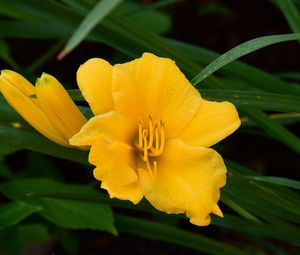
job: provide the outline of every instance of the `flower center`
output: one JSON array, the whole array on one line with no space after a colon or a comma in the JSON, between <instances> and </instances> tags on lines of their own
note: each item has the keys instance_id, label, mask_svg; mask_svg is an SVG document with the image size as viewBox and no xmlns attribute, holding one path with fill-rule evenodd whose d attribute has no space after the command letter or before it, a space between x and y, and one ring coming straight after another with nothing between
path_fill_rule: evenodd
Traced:
<instances>
[{"instance_id":1,"label":"flower center","mask_svg":"<svg viewBox=\"0 0 300 255\"><path fill-rule=\"evenodd\" d=\"M154 121L150 115L148 115L148 125L146 126L143 125L142 121L138 121L138 138L135 145L140 156L142 161L146 163L148 171L154 174L157 169L157 161L153 160L154 169L152 170L149 160L149 157L156 157L162 154L165 144L165 136L164 125L162 120L158 121Z\"/></svg>"}]
</instances>

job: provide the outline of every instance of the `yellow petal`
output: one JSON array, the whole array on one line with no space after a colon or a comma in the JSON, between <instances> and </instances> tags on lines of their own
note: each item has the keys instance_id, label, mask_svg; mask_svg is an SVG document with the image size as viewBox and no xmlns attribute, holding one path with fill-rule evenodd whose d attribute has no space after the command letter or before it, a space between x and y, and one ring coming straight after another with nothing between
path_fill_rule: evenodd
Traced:
<instances>
[{"instance_id":1,"label":"yellow petal","mask_svg":"<svg viewBox=\"0 0 300 255\"><path fill-rule=\"evenodd\" d=\"M240 120L238 114L234 105L228 102L212 102L203 100L198 112L195 117L178 137L190 145L195 145L200 146L209 147L213 145L231 134L240 126Z\"/></svg>"},{"instance_id":2,"label":"yellow petal","mask_svg":"<svg viewBox=\"0 0 300 255\"><path fill-rule=\"evenodd\" d=\"M72 145L78 146L91 145L96 142L100 135L105 134L110 140L122 142L128 144L132 141L136 132L135 131L137 128L137 124L130 119L115 112L112 111L110 112L98 115L90 119L82 128L79 133L72 137L69 142Z\"/></svg>"},{"instance_id":3,"label":"yellow petal","mask_svg":"<svg viewBox=\"0 0 300 255\"><path fill-rule=\"evenodd\" d=\"M40 106L43 111L52 124L56 129L67 141L75 134L76 134L87 121L86 119L72 100L62 85L52 76L44 73L41 78L37 80L36 87L36 95Z\"/></svg>"},{"instance_id":4,"label":"yellow petal","mask_svg":"<svg viewBox=\"0 0 300 255\"><path fill-rule=\"evenodd\" d=\"M157 161L157 170L155 176L151 176L140 161L138 171L143 192L146 199L155 207L159 210L169 213L185 213L190 218L190 222L196 225L202 226L210 224L210 218L209 214L212 212L222 217L222 214L217 204L220 194L219 188L225 185L226 179L226 168L220 155L214 150L202 147L192 147L187 145L178 139L174 139L167 142L164 152Z\"/></svg>"},{"instance_id":5,"label":"yellow petal","mask_svg":"<svg viewBox=\"0 0 300 255\"><path fill-rule=\"evenodd\" d=\"M124 186L116 185L109 182L102 182L101 187L102 188L107 190L110 196L110 198L117 198L123 200L128 200L135 204L136 204L143 198L143 194L141 190L140 186L138 182L135 182L131 184Z\"/></svg>"},{"instance_id":6,"label":"yellow petal","mask_svg":"<svg viewBox=\"0 0 300 255\"><path fill-rule=\"evenodd\" d=\"M126 101L132 106L126 108L134 110L138 109L142 116L137 117L147 120L149 114L155 120L161 120L165 123L166 137L171 138L176 137L191 120L197 112L201 102L201 98L198 92L190 83L172 60L165 58L161 58L149 53L145 53L142 57L131 62L120 65L116 65L114 68L112 89L115 107L118 108L124 107ZM125 71L129 75L130 83L127 78L124 74ZM117 70L118 68L123 70L123 73Z\"/></svg>"},{"instance_id":7,"label":"yellow petal","mask_svg":"<svg viewBox=\"0 0 300 255\"><path fill-rule=\"evenodd\" d=\"M35 89L33 85L26 79L21 75L13 71L9 70L2 70L1 73L1 79L4 79L16 88L26 96L30 96L35 94Z\"/></svg>"},{"instance_id":8,"label":"yellow petal","mask_svg":"<svg viewBox=\"0 0 300 255\"><path fill-rule=\"evenodd\" d=\"M96 169L94 171L94 177L101 181L106 181L116 185L120 185L124 186L137 181L137 175L134 169L136 168L135 157L135 153L132 147L128 145L118 142L112 141L108 141L104 136L100 136L97 140L92 146L89 156L89 162L94 165L96 165Z\"/></svg>"},{"instance_id":9,"label":"yellow petal","mask_svg":"<svg viewBox=\"0 0 300 255\"><path fill-rule=\"evenodd\" d=\"M97 58L93 58L84 63L78 70L77 75L77 79L78 85L84 97L89 104L95 116L96 115L101 114L113 110L114 108L112 97L111 87L112 79L112 67L109 63L102 59Z\"/></svg>"},{"instance_id":10,"label":"yellow petal","mask_svg":"<svg viewBox=\"0 0 300 255\"><path fill-rule=\"evenodd\" d=\"M130 77L128 72L124 71L122 67L121 69L119 64L113 67L112 93L114 101L114 110L134 120L140 120L143 113L143 98L138 96L135 85L133 81Z\"/></svg>"},{"instance_id":11,"label":"yellow petal","mask_svg":"<svg viewBox=\"0 0 300 255\"><path fill-rule=\"evenodd\" d=\"M2 94L11 106L34 128L39 132L54 142L64 146L70 146L55 129L49 121L45 115L35 103L27 96L19 90L18 91L17 87L22 87L22 84L18 84L18 86L14 86L9 82L2 78L1 74L0 83L0 90Z\"/></svg>"}]
</instances>

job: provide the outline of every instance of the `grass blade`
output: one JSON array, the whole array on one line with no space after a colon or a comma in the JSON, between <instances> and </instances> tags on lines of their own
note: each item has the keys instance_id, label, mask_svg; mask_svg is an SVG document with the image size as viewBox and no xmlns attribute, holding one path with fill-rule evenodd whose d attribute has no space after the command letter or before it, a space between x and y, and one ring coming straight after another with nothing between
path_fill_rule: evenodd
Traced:
<instances>
[{"instance_id":1,"label":"grass blade","mask_svg":"<svg viewBox=\"0 0 300 255\"><path fill-rule=\"evenodd\" d=\"M299 154L300 154L300 139L292 133L290 132L283 126L278 122L274 120L269 118L267 114L263 112L256 109L250 108L240 108L239 111L243 114L247 115L247 117L251 118L251 121L255 122L261 128L269 135L275 139L285 144L293 150Z\"/></svg>"},{"instance_id":2,"label":"grass blade","mask_svg":"<svg viewBox=\"0 0 300 255\"><path fill-rule=\"evenodd\" d=\"M219 69L237 59L252 52L267 46L278 43L287 41L296 40L300 40L300 32L295 34L289 34L279 35L265 36L253 39L239 45L230 50L223 54L218 58L206 67L192 79L191 84L196 85L215 72Z\"/></svg>"},{"instance_id":3,"label":"grass blade","mask_svg":"<svg viewBox=\"0 0 300 255\"><path fill-rule=\"evenodd\" d=\"M204 252L208 254L241 255L249 254L244 251L240 250L236 248L205 237L198 233L194 234L190 232L171 226L156 222L145 220L139 219L135 217L132 217L116 214L115 217L117 229L121 232L135 234L149 238L165 241L181 245Z\"/></svg>"},{"instance_id":4,"label":"grass blade","mask_svg":"<svg viewBox=\"0 0 300 255\"><path fill-rule=\"evenodd\" d=\"M230 78L234 77L234 79L242 81L254 89L263 90L269 92L296 95L300 96L300 92L299 89L291 84L281 80L282 76L277 77L262 70L258 68L245 63L239 60L235 60L217 71L219 73L225 76ZM167 43L173 46L177 49L183 52L186 56L195 61L203 66L210 64L210 63L221 55L211 50L188 44L184 42L174 41L176 40L164 39Z\"/></svg>"},{"instance_id":5,"label":"grass blade","mask_svg":"<svg viewBox=\"0 0 300 255\"><path fill-rule=\"evenodd\" d=\"M283 186L300 190L300 182L298 181L286 178L269 176L247 176L249 179L265 183L269 183L277 185Z\"/></svg>"},{"instance_id":6,"label":"grass blade","mask_svg":"<svg viewBox=\"0 0 300 255\"><path fill-rule=\"evenodd\" d=\"M95 6L87 15L68 41L65 47L62 51L58 56L58 59L61 59L73 50L81 41L85 39L85 38L94 27L100 22L115 8L123 1L121 0L100 0Z\"/></svg>"},{"instance_id":7,"label":"grass blade","mask_svg":"<svg viewBox=\"0 0 300 255\"><path fill-rule=\"evenodd\" d=\"M293 31L296 33L299 33L300 31L300 15L293 0L283 0L285 1L279 0L274 0L271 2L274 2L281 11L285 17Z\"/></svg>"},{"instance_id":8,"label":"grass blade","mask_svg":"<svg viewBox=\"0 0 300 255\"><path fill-rule=\"evenodd\" d=\"M229 90L208 89L201 89L201 95L206 99L212 101L228 101L232 102L235 106L240 107L255 107L262 110L266 110L286 112L300 112L300 96L295 96L285 95L273 93L267 93L256 91ZM69 94L74 101L85 101L79 89L74 90L68 90Z\"/></svg>"},{"instance_id":9,"label":"grass blade","mask_svg":"<svg viewBox=\"0 0 300 255\"><path fill-rule=\"evenodd\" d=\"M205 98L212 101L229 101L238 107L242 107L244 106L251 107L255 107L262 110L268 110L286 112L300 112L300 97L296 96L292 96L272 93L267 93L255 91L228 90L203 89L200 94Z\"/></svg>"}]
</instances>

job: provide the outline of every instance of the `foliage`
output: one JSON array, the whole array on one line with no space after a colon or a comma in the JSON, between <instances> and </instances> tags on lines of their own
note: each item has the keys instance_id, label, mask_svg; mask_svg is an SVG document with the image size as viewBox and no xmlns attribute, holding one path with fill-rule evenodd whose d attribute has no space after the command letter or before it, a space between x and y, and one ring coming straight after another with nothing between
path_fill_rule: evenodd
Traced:
<instances>
[{"instance_id":1,"label":"foliage","mask_svg":"<svg viewBox=\"0 0 300 255\"><path fill-rule=\"evenodd\" d=\"M300 149L300 139L289 129L289 124L300 124L300 89L298 85L276 75L245 63L237 59L249 53L272 44L293 40L300 40L299 27L300 22L297 1L271 1L282 13L295 33L260 37L246 42L221 55L213 51L163 36L171 25L169 13L161 11L178 1L160 1L150 4L142 4L138 1L118 1L101 10L107 1L65 0L58 1L48 0L39 1L31 0L0 0L0 12L3 18L0 22L0 57L4 64L1 68L12 68L30 76L36 76L36 70L43 70L45 65L54 59L63 45L67 43L68 56L63 60L68 64L68 59L83 47L79 43L98 43L114 52L113 60L136 57L147 51L174 59L187 76L191 79L204 98L217 101L230 101L237 106L243 121L240 133L254 133L254 139L263 136L278 142L299 159ZM128 202L111 199L92 184L92 170L87 164L87 152L61 147L44 138L35 131L0 97L0 175L5 181L0 182L0 189L5 201L0 207L0 250L16 253L26 244L32 242L40 243L47 242L53 235L58 235L62 246L70 255L79 252L74 239L79 229L90 229L109 232L114 235L121 233L129 233L173 243L211 254L255 254L255 249L248 251L233 243L226 243L206 236L206 228L196 229L183 228L181 223L187 220L180 216L167 216L155 210L145 201L136 206ZM226 209L224 219L214 217L212 231L227 229L236 236L241 235L264 254L271 252L275 254L284 254L280 247L274 244L274 239L300 253L300 208L299 181L283 177L267 176L228 160L226 164L228 169L228 184L222 189L221 202ZM39 43L50 42L52 46L29 66L19 64L10 48L10 41L21 41L25 39L35 41ZM72 88L68 93L80 106L83 113L87 116L92 116L79 91ZM72 176L83 171L86 178L73 184ZM16 159L20 156L26 158L26 164L12 164L11 159ZM295 79L299 83L299 73L291 73ZM220 149L226 150L226 141L220 145ZM12 123L17 123L21 126L17 129ZM287 73L281 77L292 77ZM101 15L95 15L96 8ZM71 233L64 229L72 229ZM240 161L233 156L233 160Z\"/></svg>"}]
</instances>

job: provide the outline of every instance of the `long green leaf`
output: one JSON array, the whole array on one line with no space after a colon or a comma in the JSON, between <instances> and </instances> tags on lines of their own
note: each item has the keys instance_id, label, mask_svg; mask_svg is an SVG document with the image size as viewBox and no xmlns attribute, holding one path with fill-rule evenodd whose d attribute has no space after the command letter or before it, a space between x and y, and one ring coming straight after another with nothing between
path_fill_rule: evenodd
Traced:
<instances>
[{"instance_id":1,"label":"long green leaf","mask_svg":"<svg viewBox=\"0 0 300 255\"><path fill-rule=\"evenodd\" d=\"M265 183L269 183L278 185L283 186L300 190L300 182L298 181L286 178L271 176L248 176L249 179Z\"/></svg>"},{"instance_id":2,"label":"long green leaf","mask_svg":"<svg viewBox=\"0 0 300 255\"><path fill-rule=\"evenodd\" d=\"M277 121L281 124L283 125L287 125L296 124L300 122L300 113L276 113L274 114L270 114L269 117L270 118ZM257 125L253 122L247 118L241 118L242 124L243 126L250 127L256 127Z\"/></svg>"},{"instance_id":3,"label":"long green leaf","mask_svg":"<svg viewBox=\"0 0 300 255\"><path fill-rule=\"evenodd\" d=\"M275 139L284 143L293 150L299 154L300 154L300 140L297 136L290 132L283 126L278 122L269 118L267 114L258 110L251 108L240 108L239 110L242 114L246 114L250 119L258 125L269 135Z\"/></svg>"},{"instance_id":4,"label":"long green leaf","mask_svg":"<svg viewBox=\"0 0 300 255\"><path fill-rule=\"evenodd\" d=\"M5 204L4 204L0 206L0 230L4 229L4 228L12 226L18 223L35 212L40 211L42 208L40 206L28 204L23 202L13 202Z\"/></svg>"},{"instance_id":5,"label":"long green leaf","mask_svg":"<svg viewBox=\"0 0 300 255\"><path fill-rule=\"evenodd\" d=\"M288 229L282 236L282 229L280 233L278 232L279 226L277 227L270 224L261 223L255 216L255 222L252 220L247 220L226 214L223 219L212 216L212 224L245 233L272 238L283 241L291 242L300 246L300 240L298 235L294 235L295 229L287 223L285 221L284 224ZM115 199L111 199L103 194L99 194L95 195L91 193L84 193L81 191L69 193L65 193L54 191L46 193L40 191L36 191L32 193L31 192L30 196L37 197L56 198L58 199L80 201L86 201L96 203L107 204L119 208L124 208L136 211L148 212L152 214L163 216L164 214L158 211L143 201L137 205L133 205L127 201L123 201ZM169 215L168 217L178 218L177 217L183 218L185 217L174 215ZM254 199L250 196L249 200L251 201ZM253 190L253 186L250 186L251 190ZM278 219L273 217L273 220Z\"/></svg>"},{"instance_id":6,"label":"long green leaf","mask_svg":"<svg viewBox=\"0 0 300 255\"><path fill-rule=\"evenodd\" d=\"M255 91L226 90L216 90L201 90L201 95L205 98L209 100L216 101L224 101L226 100L231 102L235 105L239 107L254 107L258 108L262 110L267 110L287 112L300 112L300 96L294 96L286 95L271 93L266 93Z\"/></svg>"},{"instance_id":7,"label":"long green leaf","mask_svg":"<svg viewBox=\"0 0 300 255\"><path fill-rule=\"evenodd\" d=\"M191 84L196 85L215 72L219 69L233 61L252 52L265 47L271 45L282 42L294 40L300 40L300 33L296 33L294 34L275 35L269 36L265 36L253 39L237 46L223 54L218 58L206 67L192 79Z\"/></svg>"},{"instance_id":8,"label":"long green leaf","mask_svg":"<svg viewBox=\"0 0 300 255\"><path fill-rule=\"evenodd\" d=\"M285 95L273 93L267 93L256 91L227 90L207 89L201 89L201 94L205 99L213 101L228 101L232 102L235 106L240 107L255 107L262 110L268 110L286 112L300 112L300 96L295 96ZM71 97L74 101L85 101L79 89L69 90L68 92Z\"/></svg>"},{"instance_id":9,"label":"long green leaf","mask_svg":"<svg viewBox=\"0 0 300 255\"><path fill-rule=\"evenodd\" d=\"M299 33L300 31L300 14L293 0L283 0L285 1L279 0L273 0L273 1L281 11L284 15L288 22L290 26L295 33Z\"/></svg>"},{"instance_id":10,"label":"long green leaf","mask_svg":"<svg viewBox=\"0 0 300 255\"><path fill-rule=\"evenodd\" d=\"M66 228L104 230L116 234L116 230L113 223L113 216L109 206L99 204L91 203L87 201L76 201L52 198L45 198L30 196L32 193L39 192L51 192L55 190L58 192L87 193L95 196L96 191L90 187L77 185L59 183L51 179L39 178L25 179L14 180L1 184L0 191L8 197L18 201L32 204L41 207L39 214L50 221L58 225Z\"/></svg>"},{"instance_id":11,"label":"long green leaf","mask_svg":"<svg viewBox=\"0 0 300 255\"><path fill-rule=\"evenodd\" d=\"M273 75L266 72L258 68L242 62L238 60L235 60L217 71L219 73L227 77L232 78L236 80L245 82L250 88L262 90L269 92L296 95L300 96L300 92L298 88ZM209 64L221 55L211 50L192 45L184 42L174 41L176 40L165 39L167 43L173 46L177 49L183 52L186 56L195 61L203 66L205 66Z\"/></svg>"},{"instance_id":12,"label":"long green leaf","mask_svg":"<svg viewBox=\"0 0 300 255\"><path fill-rule=\"evenodd\" d=\"M60 59L73 50L81 41L85 39L85 38L94 27L99 23L115 8L123 1L121 0L100 0L90 12L86 16L82 22L79 26L75 31L72 36L68 41L65 47L58 57Z\"/></svg>"},{"instance_id":13,"label":"long green leaf","mask_svg":"<svg viewBox=\"0 0 300 255\"><path fill-rule=\"evenodd\" d=\"M117 214L116 217L116 223L117 227L120 232L135 234L149 238L160 240L182 245L188 247L204 252L208 254L214 254L243 255L247 254L246 252L233 247L205 237L198 233L194 234L184 230L171 226L166 225L161 223L139 219L135 217L131 217Z\"/></svg>"}]
</instances>

